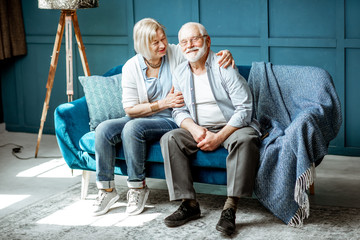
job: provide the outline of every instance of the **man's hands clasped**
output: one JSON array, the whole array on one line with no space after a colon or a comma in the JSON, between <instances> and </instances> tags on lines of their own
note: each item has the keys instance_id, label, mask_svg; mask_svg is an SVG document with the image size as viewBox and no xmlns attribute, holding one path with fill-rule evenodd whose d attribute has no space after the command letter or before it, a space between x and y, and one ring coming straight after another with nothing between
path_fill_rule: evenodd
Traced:
<instances>
[{"instance_id":1,"label":"man's hands clasped","mask_svg":"<svg viewBox=\"0 0 360 240\"><path fill-rule=\"evenodd\" d=\"M217 134L212 132L205 128L197 125L197 126L193 128L190 132L191 133L194 140L198 143L197 147L204 151L212 151L216 149L221 145L222 141L218 138Z\"/></svg>"}]
</instances>

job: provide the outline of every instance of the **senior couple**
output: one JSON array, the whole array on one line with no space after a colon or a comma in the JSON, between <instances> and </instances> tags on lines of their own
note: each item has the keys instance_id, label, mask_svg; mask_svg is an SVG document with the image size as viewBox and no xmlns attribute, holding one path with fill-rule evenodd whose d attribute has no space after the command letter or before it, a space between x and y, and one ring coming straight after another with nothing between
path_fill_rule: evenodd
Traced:
<instances>
[{"instance_id":1,"label":"senior couple","mask_svg":"<svg viewBox=\"0 0 360 240\"><path fill-rule=\"evenodd\" d=\"M179 45L168 44L163 26L154 19L145 18L135 24L133 36L136 55L126 62L122 71L123 105L126 114L123 118L107 120L98 125L95 131L96 181L99 192L94 205L94 215L101 215L107 213L110 207L119 199L114 182L115 153L117 144L122 144L128 171L128 186L126 214L131 215L140 214L143 210L150 191L146 185L145 166L147 143L160 140L164 163L166 180L171 201L182 200L180 207L172 214L165 218L164 222L169 227L177 227L200 217L201 213L192 180L189 156L200 150L212 151L221 146L225 147L229 153L226 160L227 172L227 199L216 227L220 232L230 235L235 231L235 216L239 197L251 197L259 159L259 140L257 126L252 118L252 96L245 80L238 72L230 52L226 50L216 54L210 50L211 39L204 27L198 23L188 23L182 26L178 34ZM227 68L231 63L234 68Z\"/></svg>"}]
</instances>

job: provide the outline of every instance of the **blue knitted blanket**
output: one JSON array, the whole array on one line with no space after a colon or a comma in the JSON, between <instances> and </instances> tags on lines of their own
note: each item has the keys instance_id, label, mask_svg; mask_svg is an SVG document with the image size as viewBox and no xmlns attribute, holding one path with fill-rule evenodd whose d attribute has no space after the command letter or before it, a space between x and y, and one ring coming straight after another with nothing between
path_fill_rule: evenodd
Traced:
<instances>
[{"instance_id":1,"label":"blue knitted blanket","mask_svg":"<svg viewBox=\"0 0 360 240\"><path fill-rule=\"evenodd\" d=\"M249 76L248 82L254 96L254 105L256 117L260 123L263 134L269 133L262 143L260 150L260 164L255 185L255 193L259 201L276 216L288 225L295 226L302 226L303 220L309 216L309 203L307 190L313 182L315 173L315 167L320 163L327 152L330 141L336 137L342 121L340 103L330 75L324 70L316 67L300 66L274 65L270 63L258 62L252 64Z\"/></svg>"}]
</instances>

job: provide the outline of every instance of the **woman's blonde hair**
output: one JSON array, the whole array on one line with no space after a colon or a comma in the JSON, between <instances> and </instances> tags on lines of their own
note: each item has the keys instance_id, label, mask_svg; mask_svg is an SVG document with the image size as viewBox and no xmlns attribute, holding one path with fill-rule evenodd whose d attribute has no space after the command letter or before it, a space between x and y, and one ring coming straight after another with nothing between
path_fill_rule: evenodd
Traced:
<instances>
[{"instance_id":1,"label":"woman's blonde hair","mask_svg":"<svg viewBox=\"0 0 360 240\"><path fill-rule=\"evenodd\" d=\"M159 22L154 19L150 18L144 18L136 23L134 27L133 32L134 48L136 52L142 55L147 59L151 59L150 45L152 41L156 36L158 30L161 29L164 33L165 35L165 27L159 23Z\"/></svg>"}]
</instances>

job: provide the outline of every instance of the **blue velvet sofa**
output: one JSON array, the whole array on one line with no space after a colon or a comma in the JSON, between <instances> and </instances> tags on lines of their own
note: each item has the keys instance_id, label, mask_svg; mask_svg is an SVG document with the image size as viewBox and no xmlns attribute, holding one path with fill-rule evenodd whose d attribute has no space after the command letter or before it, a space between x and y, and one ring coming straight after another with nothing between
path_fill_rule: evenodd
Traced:
<instances>
[{"instance_id":1,"label":"blue velvet sofa","mask_svg":"<svg viewBox=\"0 0 360 240\"><path fill-rule=\"evenodd\" d=\"M315 168L327 153L330 141L336 137L342 123L341 106L331 76L324 70L318 67L304 66L276 65L262 62L254 63L250 66L238 66L239 73L247 79L254 98L254 107L256 116L261 125L263 133L267 137L262 139L260 149L260 162L255 184L254 192L258 200L276 216L286 223L293 226L301 225L304 218L308 217L309 209L309 203L307 192L313 183L315 175ZM89 82L84 82L79 78L84 87L85 96L89 96L88 101L84 97L69 103L62 104L55 109L55 127L56 135L60 149L67 164L72 169L83 169L83 176L81 197L86 198L88 188L90 171L96 171L95 152L95 132L90 130L89 123L92 129L94 114L101 113L106 110L112 109L112 105L121 102L121 84L113 85L98 80L101 79L117 79L117 84L121 79L120 75L122 66L117 66L110 70L102 76L89 77L96 80L90 82L93 86L90 96L86 87ZM198 151L191 160L194 181L202 183L226 185L226 164L227 150L221 147L212 152ZM148 154L146 164L146 177L151 178L165 179L163 160L159 142L148 145ZM128 175L122 147L118 145L117 152L115 174L122 175ZM124 114L121 105L113 112ZM104 95L107 101L93 104L93 100L102 100ZM111 107L103 107L110 103ZM98 107L95 112L93 106Z\"/></svg>"},{"instance_id":2,"label":"blue velvet sofa","mask_svg":"<svg viewBox=\"0 0 360 240\"><path fill-rule=\"evenodd\" d=\"M62 104L55 109L55 128L57 140L62 154L68 166L72 169L77 169L84 170L83 175L82 189L81 194L82 198L86 198L89 181L89 171L96 171L95 152L95 132L89 130L89 112L85 96L72 102ZM213 152L207 152L199 151L192 161L194 174L194 181L204 183L226 185L226 161L222 161L227 157L227 150L220 148ZM146 167L146 173L147 177L152 178L165 179L162 156L159 142L155 142L149 146ZM120 145L117 149L117 158L115 170L115 174L122 175L127 175L127 169L124 157L123 149ZM122 64L109 70L104 76L109 76L121 73ZM251 67L249 66L237 66L241 75L247 78Z\"/></svg>"}]
</instances>

